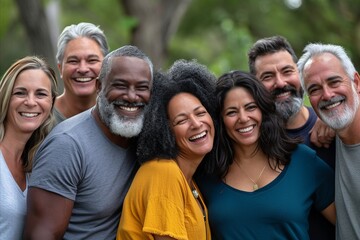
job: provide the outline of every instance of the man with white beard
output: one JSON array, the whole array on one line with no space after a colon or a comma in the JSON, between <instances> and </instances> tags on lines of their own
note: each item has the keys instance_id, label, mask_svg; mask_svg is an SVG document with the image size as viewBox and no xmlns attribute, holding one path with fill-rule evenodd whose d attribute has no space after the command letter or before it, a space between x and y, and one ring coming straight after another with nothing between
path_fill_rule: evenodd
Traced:
<instances>
[{"instance_id":1,"label":"man with white beard","mask_svg":"<svg viewBox=\"0 0 360 240\"><path fill-rule=\"evenodd\" d=\"M123 200L138 167L135 158L135 138L141 131L143 124L144 114L147 109L153 83L153 65L149 58L135 46L125 46L111 52L104 58L98 79L96 84L98 93L97 103L95 107L66 120L57 125L44 141L35 157L33 170L29 184L28 203L28 213L24 235L25 239L115 239L118 222L120 218Z\"/></svg>"},{"instance_id":2,"label":"man with white beard","mask_svg":"<svg viewBox=\"0 0 360 240\"><path fill-rule=\"evenodd\" d=\"M303 90L300 83L299 73L297 67L297 57L290 43L283 36L273 36L266 38L260 39L253 44L248 54L248 60L250 72L258 78L272 95L275 103L277 111L285 121L285 127L288 135L295 138L301 138L305 144L315 150L318 156L322 159L334 169L335 167L335 143L333 130L329 128L315 128L319 126L319 122L323 125L312 108L303 105ZM320 214L321 209L312 208L309 217L309 232L310 240L335 240L335 227ZM331 137L322 139L323 147L320 143L315 144L310 140L315 136L320 135Z\"/></svg>"},{"instance_id":3,"label":"man with white beard","mask_svg":"<svg viewBox=\"0 0 360 240\"><path fill-rule=\"evenodd\" d=\"M360 239L360 210L359 206L360 200L360 111L359 107L360 97L360 77L349 57L341 46L326 44L308 44L304 49L304 53L298 62L301 80L302 85L308 94L312 106L319 117L327 124L336 131L336 161L335 184L335 202L337 215L336 226L336 233L337 239Z\"/></svg>"}]
</instances>

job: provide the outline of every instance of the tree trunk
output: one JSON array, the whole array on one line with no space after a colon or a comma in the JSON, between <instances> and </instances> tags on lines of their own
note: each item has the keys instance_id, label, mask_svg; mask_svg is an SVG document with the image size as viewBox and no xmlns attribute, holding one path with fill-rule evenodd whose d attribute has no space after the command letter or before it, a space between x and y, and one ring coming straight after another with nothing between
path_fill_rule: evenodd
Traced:
<instances>
[{"instance_id":1,"label":"tree trunk","mask_svg":"<svg viewBox=\"0 0 360 240\"><path fill-rule=\"evenodd\" d=\"M18 9L21 20L26 30L27 35L30 42L31 50L31 54L39 56L45 59L49 64L56 71L57 66L55 60L54 48L52 42L47 20L44 9L40 0L15 0Z\"/></svg>"},{"instance_id":2,"label":"tree trunk","mask_svg":"<svg viewBox=\"0 0 360 240\"><path fill-rule=\"evenodd\" d=\"M120 0L121 3L127 15L135 17L139 20L139 23L133 31L131 43L132 44L138 47L146 53L150 57L154 64L155 68L161 68L167 56L167 47L171 38L176 31L183 16L192 0Z\"/></svg>"}]
</instances>

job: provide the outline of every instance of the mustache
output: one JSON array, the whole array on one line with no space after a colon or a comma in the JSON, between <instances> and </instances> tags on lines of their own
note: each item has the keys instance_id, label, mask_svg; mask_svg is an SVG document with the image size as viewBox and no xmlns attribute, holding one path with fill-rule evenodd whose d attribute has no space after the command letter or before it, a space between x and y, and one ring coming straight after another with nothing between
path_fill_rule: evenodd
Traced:
<instances>
[{"instance_id":1,"label":"mustache","mask_svg":"<svg viewBox=\"0 0 360 240\"><path fill-rule=\"evenodd\" d=\"M118 100L116 101L114 101L109 104L116 105L118 105L119 107L119 105L127 107L144 107L145 105L145 103L131 103L126 101Z\"/></svg>"},{"instance_id":2,"label":"mustache","mask_svg":"<svg viewBox=\"0 0 360 240\"><path fill-rule=\"evenodd\" d=\"M327 101L320 101L318 105L319 109L322 109L328 106L338 102L341 101L342 101L346 98L343 96L336 96Z\"/></svg>"},{"instance_id":3,"label":"mustache","mask_svg":"<svg viewBox=\"0 0 360 240\"><path fill-rule=\"evenodd\" d=\"M285 92L291 92L293 96L294 95L297 95L297 91L295 87L288 85L286 85L286 86L282 88L278 88L274 89L271 93L272 96L274 97Z\"/></svg>"}]
</instances>

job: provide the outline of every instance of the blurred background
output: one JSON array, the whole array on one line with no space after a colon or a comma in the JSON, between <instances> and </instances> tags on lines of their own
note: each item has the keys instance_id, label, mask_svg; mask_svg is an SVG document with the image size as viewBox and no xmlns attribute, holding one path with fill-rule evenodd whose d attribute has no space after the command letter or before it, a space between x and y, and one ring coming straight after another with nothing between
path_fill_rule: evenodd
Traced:
<instances>
[{"instance_id":1,"label":"blurred background","mask_svg":"<svg viewBox=\"0 0 360 240\"><path fill-rule=\"evenodd\" d=\"M0 72L2 76L7 68L16 60L26 55L35 54L43 57L57 70L55 59L57 37L66 25L82 22L90 22L100 26L107 36L111 50L127 44L136 45L150 56L157 68L167 69L173 61L180 58L189 59L196 59L201 63L207 65L218 77L224 72L235 69L248 70L247 63L247 52L251 46L257 39L274 35L282 35L288 39L299 58L305 45L311 42L321 42L343 45L354 62L356 68L360 71L360 0L250 0L246 1L236 0L78 0L0 0Z\"/></svg>"}]
</instances>

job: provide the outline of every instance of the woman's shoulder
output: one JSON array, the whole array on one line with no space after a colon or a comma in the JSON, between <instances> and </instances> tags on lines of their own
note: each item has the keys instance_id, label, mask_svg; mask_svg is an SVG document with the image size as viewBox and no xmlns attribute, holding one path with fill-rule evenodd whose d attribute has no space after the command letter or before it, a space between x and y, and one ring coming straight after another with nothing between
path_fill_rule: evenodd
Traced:
<instances>
[{"instance_id":1,"label":"woman's shoulder","mask_svg":"<svg viewBox=\"0 0 360 240\"><path fill-rule=\"evenodd\" d=\"M175 176L179 177L182 175L179 167L175 161L171 159L161 159L157 158L146 162L141 165L138 171L138 174L144 174L149 175L155 177L155 175L162 178L177 177Z\"/></svg>"},{"instance_id":2,"label":"woman's shoulder","mask_svg":"<svg viewBox=\"0 0 360 240\"><path fill-rule=\"evenodd\" d=\"M305 157L303 156L314 157L316 155L316 151L311 148L308 146L302 143L298 144L298 145L294 151L292 155L296 156L300 156Z\"/></svg>"}]
</instances>

